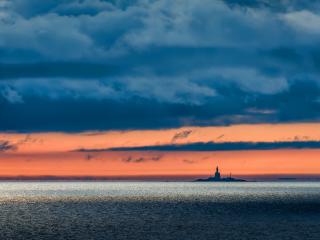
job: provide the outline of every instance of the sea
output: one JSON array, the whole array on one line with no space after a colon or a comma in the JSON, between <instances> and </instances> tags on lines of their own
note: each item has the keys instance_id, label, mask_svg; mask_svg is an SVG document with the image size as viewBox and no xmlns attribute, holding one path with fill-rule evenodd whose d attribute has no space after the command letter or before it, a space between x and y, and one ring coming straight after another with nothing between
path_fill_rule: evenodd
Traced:
<instances>
[{"instance_id":1,"label":"sea","mask_svg":"<svg viewBox=\"0 0 320 240\"><path fill-rule=\"evenodd\" d=\"M241 183L203 182L67 182L60 181L44 182L11 182L0 182L0 240L38 239L55 240L63 239L96 240L131 239L186 240L190 239L199 240L243 240L265 239L280 240L320 240L320 182L245 182Z\"/></svg>"}]
</instances>

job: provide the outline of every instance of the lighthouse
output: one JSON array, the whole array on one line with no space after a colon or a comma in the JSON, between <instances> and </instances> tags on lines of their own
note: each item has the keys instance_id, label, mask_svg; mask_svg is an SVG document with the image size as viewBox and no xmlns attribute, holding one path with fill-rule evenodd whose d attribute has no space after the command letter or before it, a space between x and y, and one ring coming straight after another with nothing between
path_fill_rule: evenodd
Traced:
<instances>
[{"instance_id":1,"label":"lighthouse","mask_svg":"<svg viewBox=\"0 0 320 240\"><path fill-rule=\"evenodd\" d=\"M221 177L218 166L217 165L216 170L214 177L215 180L220 180L221 178Z\"/></svg>"},{"instance_id":2,"label":"lighthouse","mask_svg":"<svg viewBox=\"0 0 320 240\"><path fill-rule=\"evenodd\" d=\"M229 177L222 178L220 173L219 168L217 165L216 168L214 175L209 177L210 178L202 179L198 179L195 181L200 182L246 182L246 180L234 178L231 177L231 172Z\"/></svg>"}]
</instances>

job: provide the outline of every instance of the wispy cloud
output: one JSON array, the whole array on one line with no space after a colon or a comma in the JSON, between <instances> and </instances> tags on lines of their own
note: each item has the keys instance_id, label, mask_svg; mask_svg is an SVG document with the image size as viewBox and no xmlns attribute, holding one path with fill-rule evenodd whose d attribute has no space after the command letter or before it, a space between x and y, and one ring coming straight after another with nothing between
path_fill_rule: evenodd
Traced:
<instances>
[{"instance_id":1,"label":"wispy cloud","mask_svg":"<svg viewBox=\"0 0 320 240\"><path fill-rule=\"evenodd\" d=\"M174 135L171 141L174 142L180 139L184 139L189 137L193 131L191 130L184 130L186 131L179 132Z\"/></svg>"},{"instance_id":2,"label":"wispy cloud","mask_svg":"<svg viewBox=\"0 0 320 240\"><path fill-rule=\"evenodd\" d=\"M90 161L96 158L95 157L95 156L91 154L86 154L84 158L86 161Z\"/></svg>"},{"instance_id":3,"label":"wispy cloud","mask_svg":"<svg viewBox=\"0 0 320 240\"><path fill-rule=\"evenodd\" d=\"M13 144L12 144L8 141L0 140L0 152L2 152L12 150L16 150L17 146Z\"/></svg>"},{"instance_id":4,"label":"wispy cloud","mask_svg":"<svg viewBox=\"0 0 320 240\"><path fill-rule=\"evenodd\" d=\"M192 164L196 163L196 161L188 159L184 159L183 162L188 164Z\"/></svg>"},{"instance_id":5,"label":"wispy cloud","mask_svg":"<svg viewBox=\"0 0 320 240\"><path fill-rule=\"evenodd\" d=\"M122 158L122 161L128 163L140 163L152 161L157 161L161 160L162 156L160 155L156 155L154 156L140 156L138 157L130 156Z\"/></svg>"}]
</instances>

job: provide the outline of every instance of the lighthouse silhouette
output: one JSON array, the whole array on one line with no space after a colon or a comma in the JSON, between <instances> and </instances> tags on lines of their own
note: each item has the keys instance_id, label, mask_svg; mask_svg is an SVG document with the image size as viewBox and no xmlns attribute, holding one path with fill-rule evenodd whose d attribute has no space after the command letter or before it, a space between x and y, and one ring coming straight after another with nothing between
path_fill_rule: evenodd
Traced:
<instances>
[{"instance_id":1,"label":"lighthouse silhouette","mask_svg":"<svg viewBox=\"0 0 320 240\"><path fill-rule=\"evenodd\" d=\"M218 166L216 168L215 176L214 174L214 179L219 180L221 179L221 177Z\"/></svg>"}]
</instances>

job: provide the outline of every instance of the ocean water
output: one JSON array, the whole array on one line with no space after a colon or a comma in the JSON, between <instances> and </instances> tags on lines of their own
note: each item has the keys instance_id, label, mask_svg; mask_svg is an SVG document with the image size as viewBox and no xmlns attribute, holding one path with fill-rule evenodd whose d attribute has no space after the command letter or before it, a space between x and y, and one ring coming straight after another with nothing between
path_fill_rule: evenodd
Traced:
<instances>
[{"instance_id":1,"label":"ocean water","mask_svg":"<svg viewBox=\"0 0 320 240\"><path fill-rule=\"evenodd\" d=\"M0 239L55 239L79 239L83 240L98 239L140 239L179 240L194 239L198 240L211 239L239 240L244 239L289 239L309 239L320 240L320 183L283 182L279 183L197 183L149 182L0 182Z\"/></svg>"}]
</instances>

